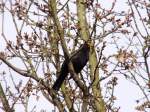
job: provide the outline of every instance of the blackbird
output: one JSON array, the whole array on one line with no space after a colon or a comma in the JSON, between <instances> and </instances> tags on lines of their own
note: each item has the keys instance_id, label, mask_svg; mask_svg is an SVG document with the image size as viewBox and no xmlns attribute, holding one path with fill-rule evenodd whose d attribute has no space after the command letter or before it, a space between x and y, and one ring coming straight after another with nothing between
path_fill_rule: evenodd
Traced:
<instances>
[{"instance_id":1,"label":"blackbird","mask_svg":"<svg viewBox=\"0 0 150 112\"><path fill-rule=\"evenodd\" d=\"M57 91L59 90L63 82L67 76L69 72L68 65L70 60L72 62L74 69L74 70L76 73L76 74L80 73L80 72L84 67L87 63L89 59L89 54L90 48L88 44L86 43L85 43L78 49L80 50L78 50L70 56L71 58L70 57L69 61L64 60L63 64L62 65L60 73L52 88Z\"/></svg>"}]
</instances>

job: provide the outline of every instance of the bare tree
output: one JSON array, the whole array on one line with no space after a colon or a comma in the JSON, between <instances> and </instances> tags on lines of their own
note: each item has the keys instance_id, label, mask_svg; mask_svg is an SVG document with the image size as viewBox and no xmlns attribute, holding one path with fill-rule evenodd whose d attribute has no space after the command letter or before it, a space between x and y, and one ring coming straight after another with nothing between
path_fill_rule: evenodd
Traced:
<instances>
[{"instance_id":1,"label":"bare tree","mask_svg":"<svg viewBox=\"0 0 150 112\"><path fill-rule=\"evenodd\" d=\"M149 50L150 45L149 38L149 1L133 0L127 0L128 9L123 11L115 10L117 4L116 0L110 2L110 8L104 8L99 0L41 0L42 1L34 0L16 0L12 1L2 0L0 4L0 8L2 20L1 28L2 28L1 40L3 39L6 49L0 52L1 66L8 66L7 70L1 70L0 79L1 77L0 89L1 109L7 112L12 112L18 104L21 104L26 112L28 111L28 104L31 97L35 96L37 101L43 97L52 105L54 105L55 109L61 112L67 111L76 112L87 112L91 111L102 112L118 112L121 107L115 107L114 105L117 98L114 94L116 85L119 85L118 80L119 75L126 78L128 80L137 85L142 92L144 97L137 100L138 104L136 108L138 110L145 110L150 107L149 96L150 79L149 66ZM84 42L88 42L90 48L88 64L84 68L78 76L75 72L71 62L69 64L69 74L63 83L60 90L58 91L53 90L52 87L58 76L61 69L62 62L66 59L70 59L71 54L78 50L79 48ZM16 37L8 37L7 32L7 28L5 26L6 15L10 15L13 22ZM106 87L102 87L101 83L105 83ZM32 110L33 112L36 107L36 105ZM11 85L9 80L7 78L11 79ZM19 77L19 82L16 78Z\"/></svg>"}]
</instances>

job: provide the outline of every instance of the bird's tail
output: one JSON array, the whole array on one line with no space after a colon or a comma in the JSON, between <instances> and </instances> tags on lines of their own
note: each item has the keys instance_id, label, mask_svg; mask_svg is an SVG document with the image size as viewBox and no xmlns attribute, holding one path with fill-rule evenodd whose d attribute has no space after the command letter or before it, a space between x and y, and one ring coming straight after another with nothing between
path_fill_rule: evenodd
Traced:
<instances>
[{"instance_id":1,"label":"bird's tail","mask_svg":"<svg viewBox=\"0 0 150 112\"><path fill-rule=\"evenodd\" d=\"M65 79L65 76L63 75L59 75L58 79L56 80L52 88L57 91L59 90L62 84Z\"/></svg>"}]
</instances>

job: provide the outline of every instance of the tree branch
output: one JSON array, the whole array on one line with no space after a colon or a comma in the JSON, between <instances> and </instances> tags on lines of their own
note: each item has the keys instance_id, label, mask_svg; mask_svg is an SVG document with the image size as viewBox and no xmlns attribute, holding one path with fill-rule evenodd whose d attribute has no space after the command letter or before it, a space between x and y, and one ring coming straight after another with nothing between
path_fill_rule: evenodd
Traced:
<instances>
[{"instance_id":1,"label":"tree branch","mask_svg":"<svg viewBox=\"0 0 150 112\"><path fill-rule=\"evenodd\" d=\"M1 82L0 84L0 98L2 102L4 110L6 111L4 112L13 112L13 109L10 108L9 103L7 99L5 94L1 85Z\"/></svg>"}]
</instances>

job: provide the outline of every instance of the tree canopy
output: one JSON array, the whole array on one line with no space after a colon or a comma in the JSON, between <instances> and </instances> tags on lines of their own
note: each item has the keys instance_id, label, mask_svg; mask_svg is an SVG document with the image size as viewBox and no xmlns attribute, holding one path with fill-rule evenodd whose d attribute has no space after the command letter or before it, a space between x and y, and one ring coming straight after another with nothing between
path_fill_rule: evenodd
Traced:
<instances>
[{"instance_id":1,"label":"tree canopy","mask_svg":"<svg viewBox=\"0 0 150 112\"><path fill-rule=\"evenodd\" d=\"M12 112L21 110L26 112L31 111L45 111L76 112L115 112L126 111L122 109L127 105L116 104L119 100L118 95L123 97L128 100L133 98L135 96L127 96L131 93L140 94L136 99L133 99L135 103L134 107L130 110L141 111L148 111L150 108L150 34L149 26L150 22L150 1L146 0L63 0L12 0L0 0L0 15L1 19L0 30L1 35L0 40L1 47L0 48L0 111ZM80 65L79 63L72 62L73 58L72 57L85 42L88 42L89 50L89 59L86 65L80 73L75 72ZM55 91L52 87L54 83L59 76L64 60L71 60L68 64L68 74L63 83L59 91ZM128 89L132 91L127 91L120 85L124 83L125 88L127 84L127 82L136 89ZM119 86L124 91L116 91ZM42 104L46 105L41 107ZM80 58L78 58L81 63Z\"/></svg>"}]
</instances>

